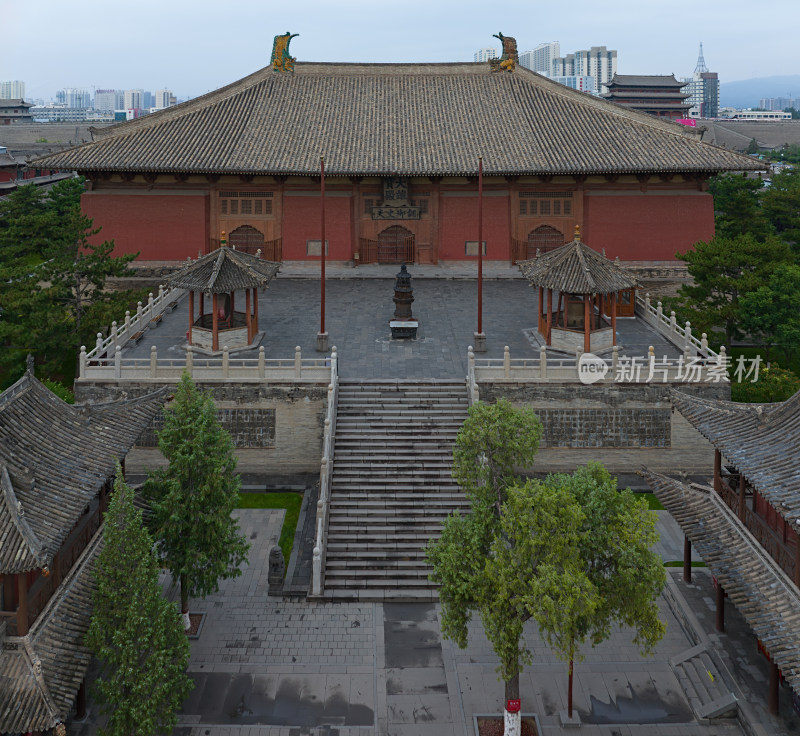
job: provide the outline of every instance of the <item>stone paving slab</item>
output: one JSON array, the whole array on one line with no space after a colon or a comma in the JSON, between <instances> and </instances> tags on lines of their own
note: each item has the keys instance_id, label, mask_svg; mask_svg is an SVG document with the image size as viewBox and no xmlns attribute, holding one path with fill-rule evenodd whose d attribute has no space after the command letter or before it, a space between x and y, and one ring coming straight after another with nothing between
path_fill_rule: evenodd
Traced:
<instances>
[{"instance_id":1,"label":"stone paving slab","mask_svg":"<svg viewBox=\"0 0 800 736\"><path fill-rule=\"evenodd\" d=\"M281 513L273 510L237 511L244 533L255 534L250 560L240 578L224 582L219 592L203 601L192 601L192 610L206 610L209 618L200 639L191 643L190 674L198 686L184 704L175 733L183 736L407 736L472 735L473 714L500 712L504 687L497 677L497 660L477 620L470 624L469 646L462 651L440 636L438 604L324 603L268 599L266 593L266 554L279 533ZM668 661L695 644L662 598L660 605L668 629L653 658L642 658L627 631L614 631L610 640L594 649L584 648L585 660L575 668L575 704L584 721L580 732L592 736L732 736L744 733L739 723L727 721L706 724L695 721ZM566 707L567 672L529 623L524 632L535 662L520 675L524 710L538 713L544 736L562 733L558 713ZM751 636L730 607L728 611L729 634L712 640L725 648L738 680L749 678L747 700L765 697L763 667ZM713 625L713 599L704 570L699 570L693 586L684 586L701 623ZM798 725L783 690L782 720L771 719L762 709L756 715L763 734L794 734ZM95 706L90 706L94 714L84 723L69 724L72 736L94 736L98 723Z\"/></svg>"},{"instance_id":2,"label":"stone paving slab","mask_svg":"<svg viewBox=\"0 0 800 736\"><path fill-rule=\"evenodd\" d=\"M467 347L473 343L477 324L477 284L473 280L412 279L414 291L413 315L420 323L416 340L391 340L388 324L394 312L393 281L377 278L362 280L332 280L326 287L326 328L331 346L337 346L340 358L340 372L343 378L462 378L466 375ZM320 285L314 281L280 276L259 297L259 326L265 334L262 342L267 358L292 358L296 346L300 346L304 357L316 357L316 337L320 324ZM487 352L478 357L502 359L504 347L508 344L512 358L539 358L539 349L528 340L523 331L536 326L538 319L538 295L525 280L520 277L514 279L486 280L483 286L483 313L484 331L487 335ZM160 358L184 358L185 335L188 325L188 299L184 296L175 312L165 315L159 327L147 329L140 344L123 349L123 358L148 358L154 344ZM657 357L678 357L679 351L661 336L637 319L619 319L617 325L622 354L645 355L652 344ZM238 352L236 357L257 357L257 350Z\"/></svg>"}]
</instances>

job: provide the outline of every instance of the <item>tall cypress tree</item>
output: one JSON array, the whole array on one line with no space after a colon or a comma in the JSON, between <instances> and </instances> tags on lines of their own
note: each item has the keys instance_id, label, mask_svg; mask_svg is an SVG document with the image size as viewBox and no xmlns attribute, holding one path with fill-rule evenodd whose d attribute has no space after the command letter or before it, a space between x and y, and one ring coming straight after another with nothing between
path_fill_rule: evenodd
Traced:
<instances>
[{"instance_id":1,"label":"tall cypress tree","mask_svg":"<svg viewBox=\"0 0 800 736\"><path fill-rule=\"evenodd\" d=\"M118 465L116 485L104 521L103 547L96 563L96 588L93 599L93 615L86 638L87 644L100 661L101 669L96 691L103 712L109 715L108 723L100 732L105 736L146 736L171 731L177 720L176 713L181 703L191 690L192 683L186 672L189 654L188 641L182 630L181 620L174 606L164 598L158 580L158 567L151 537L142 524L141 513L133 506L133 493L124 481Z\"/></svg>"},{"instance_id":2,"label":"tall cypress tree","mask_svg":"<svg viewBox=\"0 0 800 736\"><path fill-rule=\"evenodd\" d=\"M173 404L165 410L164 428L159 434L159 448L169 463L167 468L152 472L145 486L145 493L153 509L153 533L164 563L180 586L181 604L185 628L189 628L188 597L208 595L218 590L220 580L241 575L240 564L247 560L249 545L231 515L239 501L240 478L237 473L233 442L218 420L212 395L199 391L185 371L178 385Z\"/></svg>"}]
</instances>

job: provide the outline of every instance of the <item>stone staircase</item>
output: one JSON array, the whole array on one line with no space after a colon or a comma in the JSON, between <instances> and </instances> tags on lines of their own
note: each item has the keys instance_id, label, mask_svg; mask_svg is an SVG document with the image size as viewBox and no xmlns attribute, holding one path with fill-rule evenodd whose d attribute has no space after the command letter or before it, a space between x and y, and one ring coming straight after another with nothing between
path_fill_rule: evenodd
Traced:
<instances>
[{"instance_id":1,"label":"stone staircase","mask_svg":"<svg viewBox=\"0 0 800 736\"><path fill-rule=\"evenodd\" d=\"M733 716L737 713L738 701L727 685L706 644L700 644L669 660L670 664L696 716L700 719L710 719Z\"/></svg>"},{"instance_id":2,"label":"stone staircase","mask_svg":"<svg viewBox=\"0 0 800 736\"><path fill-rule=\"evenodd\" d=\"M356 600L435 600L437 588L428 580L429 568L424 561L424 549L429 540L440 536L442 520L456 509L468 510L468 502L451 476L453 443L467 415L468 401L464 382L425 380L340 381L339 389L324 587L326 598Z\"/></svg>"}]
</instances>

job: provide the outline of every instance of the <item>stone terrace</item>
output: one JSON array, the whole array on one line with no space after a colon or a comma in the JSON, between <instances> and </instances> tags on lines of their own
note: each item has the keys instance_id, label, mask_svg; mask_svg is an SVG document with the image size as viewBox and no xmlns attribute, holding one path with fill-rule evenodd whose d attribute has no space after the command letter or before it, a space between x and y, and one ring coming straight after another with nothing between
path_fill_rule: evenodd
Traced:
<instances>
[{"instance_id":1,"label":"stone terrace","mask_svg":"<svg viewBox=\"0 0 800 736\"><path fill-rule=\"evenodd\" d=\"M420 323L416 340L391 340L388 324L394 312L392 277L398 266L381 267L386 278L328 280L326 297L329 344L338 346L340 376L345 379L400 378L463 378L467 371L467 347L472 344L477 320L477 288L475 280L413 278L414 297L413 314ZM320 284L316 280L288 278L279 276L259 298L259 323L265 334L262 342L267 358L293 358L295 346L300 346L304 358L318 357L315 348L319 322ZM539 358L539 346L535 339L538 310L537 293L521 278L484 281L483 294L483 320L488 352L479 357L502 359L504 346L509 346L512 358ZM139 345L124 348L122 358L148 358L153 344L160 359L185 359L185 335L188 325L188 301L184 296L174 313L166 315L158 327L149 327ZM681 351L639 319L617 319L621 355L645 355L652 344L657 357L677 358ZM256 358L257 350L236 353L236 357Z\"/></svg>"}]
</instances>

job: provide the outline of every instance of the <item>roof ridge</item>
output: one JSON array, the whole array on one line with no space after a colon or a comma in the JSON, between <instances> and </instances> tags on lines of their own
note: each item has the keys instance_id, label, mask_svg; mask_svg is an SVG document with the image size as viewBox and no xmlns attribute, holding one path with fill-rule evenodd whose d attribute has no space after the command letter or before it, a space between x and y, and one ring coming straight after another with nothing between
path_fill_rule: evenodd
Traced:
<instances>
[{"instance_id":1,"label":"roof ridge","mask_svg":"<svg viewBox=\"0 0 800 736\"><path fill-rule=\"evenodd\" d=\"M21 502L15 494L6 465L4 463L0 468L0 487L10 519L26 546L31 556L43 567L48 560L42 558L43 550L43 545L28 523L24 515L24 509Z\"/></svg>"}]
</instances>

